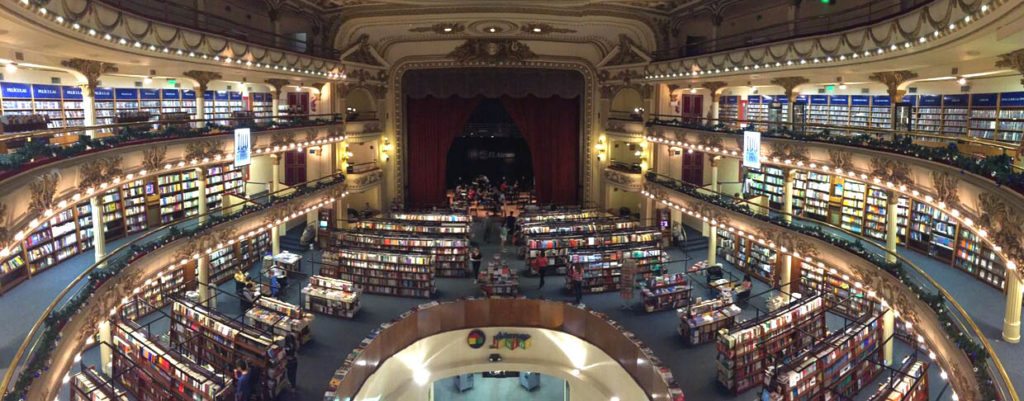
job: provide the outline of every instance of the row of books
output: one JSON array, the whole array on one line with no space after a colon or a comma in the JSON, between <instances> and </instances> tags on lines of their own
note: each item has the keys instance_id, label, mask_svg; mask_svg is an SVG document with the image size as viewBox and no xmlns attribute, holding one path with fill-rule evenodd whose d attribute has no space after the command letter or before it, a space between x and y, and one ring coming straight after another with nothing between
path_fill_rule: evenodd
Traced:
<instances>
[{"instance_id":1,"label":"row of books","mask_svg":"<svg viewBox=\"0 0 1024 401\"><path fill-rule=\"evenodd\" d=\"M317 275L309 277L307 286L302 289L302 304L304 310L338 317L353 318L360 308L359 296L361 292L353 282Z\"/></svg>"}]
</instances>

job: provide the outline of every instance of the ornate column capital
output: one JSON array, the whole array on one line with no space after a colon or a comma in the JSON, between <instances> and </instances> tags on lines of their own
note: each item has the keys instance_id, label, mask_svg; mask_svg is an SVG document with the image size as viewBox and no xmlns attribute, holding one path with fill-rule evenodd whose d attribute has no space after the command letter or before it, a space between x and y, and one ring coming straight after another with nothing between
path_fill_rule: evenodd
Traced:
<instances>
[{"instance_id":1,"label":"ornate column capital","mask_svg":"<svg viewBox=\"0 0 1024 401\"><path fill-rule=\"evenodd\" d=\"M105 74L118 72L118 67L113 64L99 61L75 58L60 62L63 66L74 70L85 76L87 82L82 85L83 89L87 89L90 95L98 85L100 76Z\"/></svg>"},{"instance_id":2,"label":"ornate column capital","mask_svg":"<svg viewBox=\"0 0 1024 401\"><path fill-rule=\"evenodd\" d=\"M770 81L773 85L781 86L784 90L788 100L792 104L795 100L795 88L810 81L804 77L794 76L796 77L783 77L775 78Z\"/></svg>"},{"instance_id":3,"label":"ornate column capital","mask_svg":"<svg viewBox=\"0 0 1024 401\"><path fill-rule=\"evenodd\" d=\"M265 82L273 87L275 91L276 95L280 95L282 88L290 83L290 81L286 79L274 78L265 80Z\"/></svg>"},{"instance_id":4,"label":"ornate column capital","mask_svg":"<svg viewBox=\"0 0 1024 401\"><path fill-rule=\"evenodd\" d=\"M1011 68L1017 70L1019 73L1024 74L1024 49L1020 49L1009 53L1000 55L995 67L1006 68ZM1024 79L1022 79L1020 84L1024 85Z\"/></svg>"},{"instance_id":5,"label":"ornate column capital","mask_svg":"<svg viewBox=\"0 0 1024 401\"><path fill-rule=\"evenodd\" d=\"M712 102L718 102L719 97L718 90L719 90L729 85L726 82L720 81L701 82L701 87L710 91L712 99Z\"/></svg>"},{"instance_id":6,"label":"ornate column capital","mask_svg":"<svg viewBox=\"0 0 1024 401\"><path fill-rule=\"evenodd\" d=\"M191 70L183 73L184 76L195 80L198 84L198 88L199 95L206 92L210 81L222 79L222 75L216 72L206 71Z\"/></svg>"},{"instance_id":7,"label":"ornate column capital","mask_svg":"<svg viewBox=\"0 0 1024 401\"><path fill-rule=\"evenodd\" d=\"M912 79L917 78L919 74L906 70L901 70L897 71L889 71L877 72L870 75L869 79L883 84L887 86L887 92L890 97L893 104L897 103L902 96L898 88L900 84Z\"/></svg>"}]
</instances>

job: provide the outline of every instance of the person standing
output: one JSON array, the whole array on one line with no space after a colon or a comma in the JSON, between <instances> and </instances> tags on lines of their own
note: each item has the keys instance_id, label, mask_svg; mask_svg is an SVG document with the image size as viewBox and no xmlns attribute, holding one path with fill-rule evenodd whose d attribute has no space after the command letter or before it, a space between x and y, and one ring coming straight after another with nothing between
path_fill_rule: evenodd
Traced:
<instances>
[{"instance_id":1,"label":"person standing","mask_svg":"<svg viewBox=\"0 0 1024 401\"><path fill-rule=\"evenodd\" d=\"M505 246L508 239L509 233L509 229L507 226L503 225L500 228L500 236L501 244L500 253L502 253L503 254L505 250Z\"/></svg>"},{"instance_id":2,"label":"person standing","mask_svg":"<svg viewBox=\"0 0 1024 401\"><path fill-rule=\"evenodd\" d=\"M249 401L252 395L253 379L248 364L245 360L240 359L236 361L234 372L235 384L235 401Z\"/></svg>"},{"instance_id":3,"label":"person standing","mask_svg":"<svg viewBox=\"0 0 1024 401\"><path fill-rule=\"evenodd\" d=\"M583 269L582 265L578 265L573 265L570 271L570 276L572 284L574 290L575 300L575 305L582 305L583 285Z\"/></svg>"},{"instance_id":4,"label":"person standing","mask_svg":"<svg viewBox=\"0 0 1024 401\"><path fill-rule=\"evenodd\" d=\"M240 301L242 310L247 311L252 308L256 298L254 287L254 285L252 282L248 282L242 292L240 296Z\"/></svg>"},{"instance_id":5,"label":"person standing","mask_svg":"<svg viewBox=\"0 0 1024 401\"><path fill-rule=\"evenodd\" d=\"M479 277L480 268L482 260L482 254L478 246L474 246L470 252L470 259L472 264L473 274L473 279L476 281Z\"/></svg>"},{"instance_id":6,"label":"person standing","mask_svg":"<svg viewBox=\"0 0 1024 401\"><path fill-rule=\"evenodd\" d=\"M549 262L544 252L542 250L538 257L534 259L534 264L540 279L538 289L544 288L545 280L545 275L547 268Z\"/></svg>"},{"instance_id":7,"label":"person standing","mask_svg":"<svg viewBox=\"0 0 1024 401\"><path fill-rule=\"evenodd\" d=\"M298 345L294 334L290 333L285 337L284 350L286 357L286 361L287 377L291 386L291 391L294 392L297 390L297 363L298 365L297 352Z\"/></svg>"},{"instance_id":8,"label":"person standing","mask_svg":"<svg viewBox=\"0 0 1024 401\"><path fill-rule=\"evenodd\" d=\"M235 293L241 295L249 281L249 279L245 271L240 268L236 268L234 275L235 287Z\"/></svg>"}]
</instances>

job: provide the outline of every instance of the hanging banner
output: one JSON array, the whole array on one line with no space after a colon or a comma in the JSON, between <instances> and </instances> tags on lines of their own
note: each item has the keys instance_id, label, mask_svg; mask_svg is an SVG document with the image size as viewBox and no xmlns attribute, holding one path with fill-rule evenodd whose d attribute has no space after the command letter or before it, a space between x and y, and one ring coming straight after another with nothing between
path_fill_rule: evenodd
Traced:
<instances>
[{"instance_id":1,"label":"hanging banner","mask_svg":"<svg viewBox=\"0 0 1024 401\"><path fill-rule=\"evenodd\" d=\"M246 166L251 163L250 144L250 128L239 128L234 130L234 154L235 152L234 165L237 167Z\"/></svg>"},{"instance_id":2,"label":"hanging banner","mask_svg":"<svg viewBox=\"0 0 1024 401\"><path fill-rule=\"evenodd\" d=\"M761 168L760 155L760 151L761 133L758 131L744 131L743 154L743 166L750 168Z\"/></svg>"}]
</instances>

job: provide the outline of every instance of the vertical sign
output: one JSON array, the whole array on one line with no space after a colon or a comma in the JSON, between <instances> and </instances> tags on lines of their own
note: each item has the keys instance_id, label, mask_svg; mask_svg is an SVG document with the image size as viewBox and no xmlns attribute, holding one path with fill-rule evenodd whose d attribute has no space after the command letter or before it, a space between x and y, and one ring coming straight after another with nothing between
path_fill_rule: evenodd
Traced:
<instances>
[{"instance_id":1,"label":"vertical sign","mask_svg":"<svg viewBox=\"0 0 1024 401\"><path fill-rule=\"evenodd\" d=\"M761 139L760 137L761 133L758 131L744 131L743 154L743 166L751 168L761 168L760 155L760 143Z\"/></svg>"},{"instance_id":2,"label":"vertical sign","mask_svg":"<svg viewBox=\"0 0 1024 401\"><path fill-rule=\"evenodd\" d=\"M237 167L245 166L249 165L251 161L250 146L250 128L239 128L234 130L234 146L235 158L234 165Z\"/></svg>"}]
</instances>

